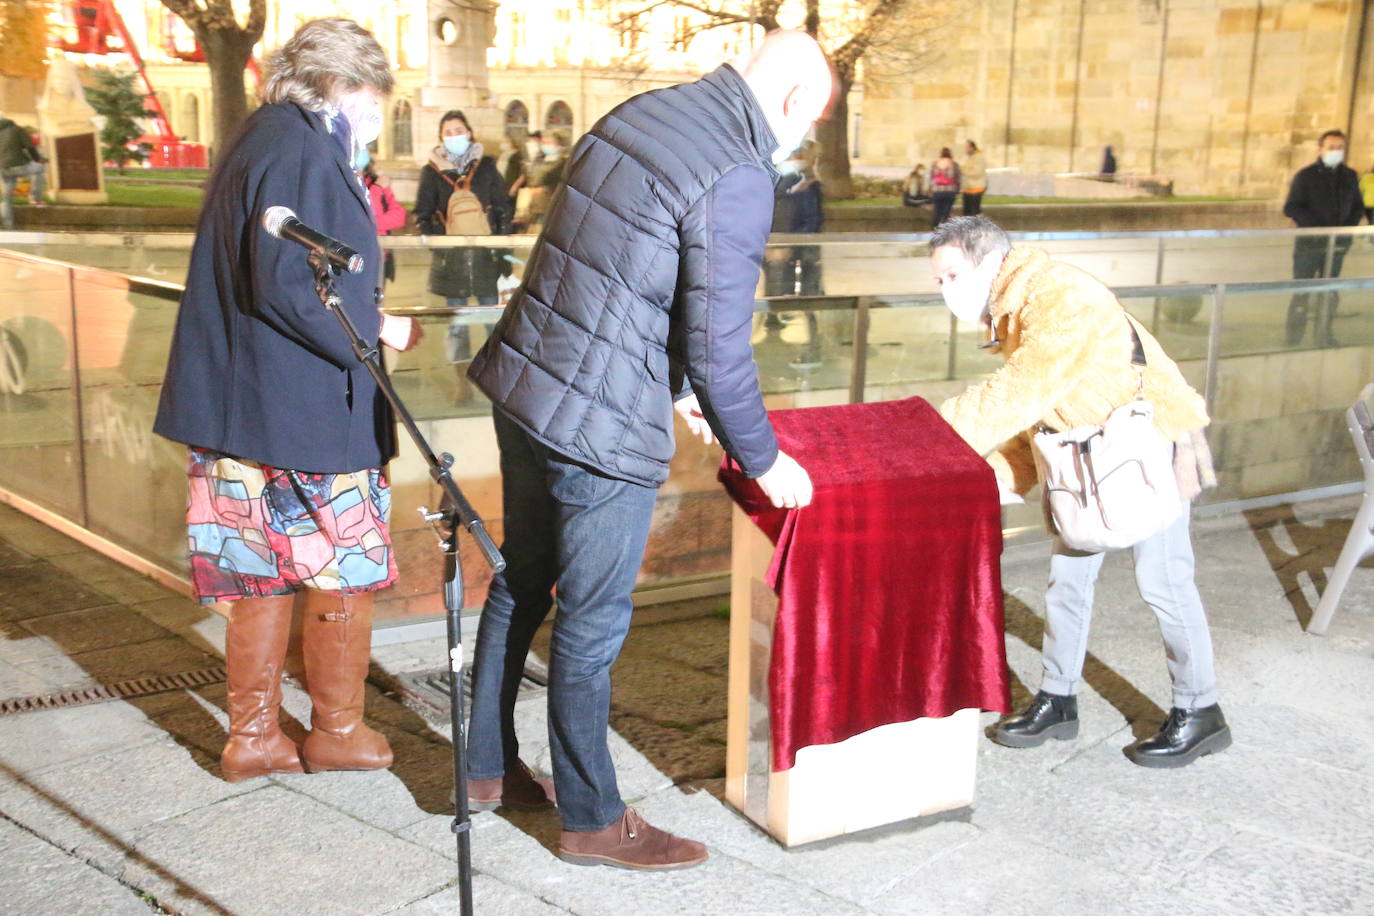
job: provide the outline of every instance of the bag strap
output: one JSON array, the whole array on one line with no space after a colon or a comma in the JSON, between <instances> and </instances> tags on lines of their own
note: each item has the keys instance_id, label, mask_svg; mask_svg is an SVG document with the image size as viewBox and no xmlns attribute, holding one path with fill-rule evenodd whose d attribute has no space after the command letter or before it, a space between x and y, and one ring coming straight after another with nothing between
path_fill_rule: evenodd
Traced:
<instances>
[{"instance_id":1,"label":"bag strap","mask_svg":"<svg viewBox=\"0 0 1374 916\"><path fill-rule=\"evenodd\" d=\"M1131 361L1133 365L1144 367L1147 363L1142 341L1132 321L1127 317L1127 323L1131 334L1133 345L1132 357Z\"/></svg>"}]
</instances>

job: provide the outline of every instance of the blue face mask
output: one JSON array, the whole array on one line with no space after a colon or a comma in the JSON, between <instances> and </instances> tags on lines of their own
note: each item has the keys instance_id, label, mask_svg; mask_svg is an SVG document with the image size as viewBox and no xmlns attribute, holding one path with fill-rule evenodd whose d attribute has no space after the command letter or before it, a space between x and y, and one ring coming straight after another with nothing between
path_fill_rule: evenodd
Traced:
<instances>
[{"instance_id":1,"label":"blue face mask","mask_svg":"<svg viewBox=\"0 0 1374 916\"><path fill-rule=\"evenodd\" d=\"M466 135L460 136L451 136L443 138L443 144L447 152L451 155L456 156L460 156L467 152L471 144L471 137Z\"/></svg>"},{"instance_id":2,"label":"blue face mask","mask_svg":"<svg viewBox=\"0 0 1374 916\"><path fill-rule=\"evenodd\" d=\"M368 165L371 160L370 151L364 146L355 154L353 162L353 167L355 171L362 171Z\"/></svg>"}]
</instances>

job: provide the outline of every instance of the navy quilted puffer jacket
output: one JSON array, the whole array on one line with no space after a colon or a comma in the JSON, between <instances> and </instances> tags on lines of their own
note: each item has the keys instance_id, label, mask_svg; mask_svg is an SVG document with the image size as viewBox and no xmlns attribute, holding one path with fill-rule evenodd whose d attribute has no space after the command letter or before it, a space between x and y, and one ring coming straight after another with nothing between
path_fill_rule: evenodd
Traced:
<instances>
[{"instance_id":1,"label":"navy quilted puffer jacket","mask_svg":"<svg viewBox=\"0 0 1374 916\"><path fill-rule=\"evenodd\" d=\"M763 403L749 338L755 291L772 215L775 172L769 159L777 143L753 94L736 70L724 65L697 82L644 93L615 108L577 143L527 266L524 281L471 367L470 376L501 411L555 451L619 479L655 486L665 481L674 447L672 399L694 391L723 446L751 477L770 469L778 449Z\"/></svg>"}]
</instances>

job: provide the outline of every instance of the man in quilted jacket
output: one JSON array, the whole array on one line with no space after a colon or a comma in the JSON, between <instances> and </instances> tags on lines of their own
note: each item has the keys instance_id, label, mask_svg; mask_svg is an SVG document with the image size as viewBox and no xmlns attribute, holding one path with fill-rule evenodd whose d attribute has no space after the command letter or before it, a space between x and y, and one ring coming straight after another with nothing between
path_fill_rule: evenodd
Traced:
<instances>
[{"instance_id":1,"label":"man in quilted jacket","mask_svg":"<svg viewBox=\"0 0 1374 916\"><path fill-rule=\"evenodd\" d=\"M470 370L470 378L491 399L502 469L507 569L492 582L477 638L469 749L471 806L546 806L554 800L518 758L512 707L531 639L558 596L549 664L549 734L556 801L562 821L560 856L570 863L656 870L694 866L708 857L704 846L648 825L620 796L607 740L611 668L629 627L632 591L646 545L657 488L666 479L674 445L674 407L693 433L720 443L777 506L802 507L811 500L810 477L778 445L764 407L749 339L754 298L773 210L774 164L795 149L830 102L834 79L820 46L803 32L771 32L752 55L691 83L648 92L623 103L600 121L573 147L520 286Z\"/></svg>"}]
</instances>

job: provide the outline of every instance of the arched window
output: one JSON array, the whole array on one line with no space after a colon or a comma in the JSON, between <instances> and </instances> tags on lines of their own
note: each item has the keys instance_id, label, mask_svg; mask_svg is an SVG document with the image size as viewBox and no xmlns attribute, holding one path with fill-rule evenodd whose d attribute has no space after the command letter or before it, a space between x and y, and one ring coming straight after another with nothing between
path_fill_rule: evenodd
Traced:
<instances>
[{"instance_id":1,"label":"arched window","mask_svg":"<svg viewBox=\"0 0 1374 916\"><path fill-rule=\"evenodd\" d=\"M529 110L523 102L517 100L511 102L505 109L505 135L512 138L519 142L523 141L530 128Z\"/></svg>"},{"instance_id":2,"label":"arched window","mask_svg":"<svg viewBox=\"0 0 1374 916\"><path fill-rule=\"evenodd\" d=\"M403 99L397 101L393 109L393 154L395 158L407 157L413 155L412 118L412 109L409 102Z\"/></svg>"},{"instance_id":3,"label":"arched window","mask_svg":"<svg viewBox=\"0 0 1374 916\"><path fill-rule=\"evenodd\" d=\"M195 94L189 93L183 97L180 114L180 123L175 128L184 139L191 142L198 142L200 138L199 121L199 99Z\"/></svg>"},{"instance_id":4,"label":"arched window","mask_svg":"<svg viewBox=\"0 0 1374 916\"><path fill-rule=\"evenodd\" d=\"M566 102L559 100L551 104L548 110L545 121L545 130L560 130L570 134L573 127L573 112Z\"/></svg>"}]
</instances>

